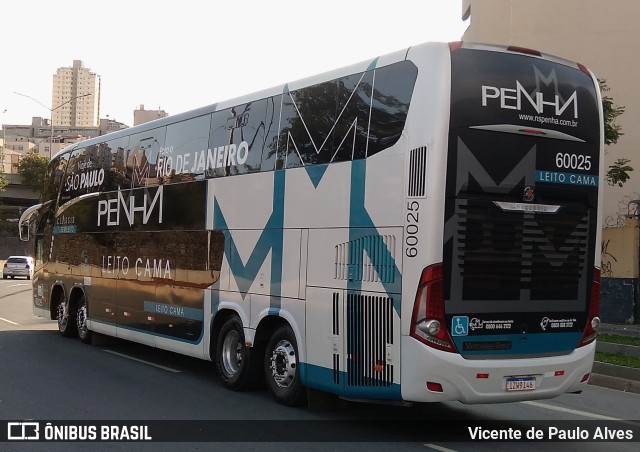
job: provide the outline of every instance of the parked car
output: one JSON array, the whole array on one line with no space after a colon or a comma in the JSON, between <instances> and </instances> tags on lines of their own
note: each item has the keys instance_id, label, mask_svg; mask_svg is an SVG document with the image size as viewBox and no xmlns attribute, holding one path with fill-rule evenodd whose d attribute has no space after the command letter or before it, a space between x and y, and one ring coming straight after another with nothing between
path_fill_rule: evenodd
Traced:
<instances>
[{"instance_id":1,"label":"parked car","mask_svg":"<svg viewBox=\"0 0 640 452\"><path fill-rule=\"evenodd\" d=\"M5 262L3 270L3 279L7 279L9 277L13 278L17 276L23 276L30 280L33 276L34 270L34 261L32 257L26 256L10 256Z\"/></svg>"}]
</instances>

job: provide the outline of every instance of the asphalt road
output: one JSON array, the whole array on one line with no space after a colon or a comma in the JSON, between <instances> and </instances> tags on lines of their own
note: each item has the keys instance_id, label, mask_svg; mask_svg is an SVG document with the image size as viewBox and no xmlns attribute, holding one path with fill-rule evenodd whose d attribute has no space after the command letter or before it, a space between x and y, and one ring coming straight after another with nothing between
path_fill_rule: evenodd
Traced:
<instances>
[{"instance_id":1,"label":"asphalt road","mask_svg":"<svg viewBox=\"0 0 640 452\"><path fill-rule=\"evenodd\" d=\"M7 437L10 422L36 421L44 428L45 423L92 426L97 429L124 421L147 426L155 440L180 442L133 443L129 442L86 443L9 441L0 445L0 450L66 450L70 449L113 450L279 450L297 448L308 450L413 450L550 450L587 451L591 450L636 451L640 440L640 425L632 420L640 419L640 396L590 385L581 395L567 394L553 400L470 406L455 402L405 407L349 402L339 408L323 411L279 406L264 389L245 393L226 390L218 381L211 363L122 341L96 346L84 345L79 340L61 338L55 322L37 318L32 315L30 282L22 280L0 281L0 438ZM631 431L634 439L617 442L579 442L563 439L593 433L598 427L626 435ZM509 435L509 429L526 437L527 432L543 431L545 440L524 441ZM500 442L479 440L477 435L503 435L510 441ZM555 427L559 442L545 442Z\"/></svg>"}]
</instances>

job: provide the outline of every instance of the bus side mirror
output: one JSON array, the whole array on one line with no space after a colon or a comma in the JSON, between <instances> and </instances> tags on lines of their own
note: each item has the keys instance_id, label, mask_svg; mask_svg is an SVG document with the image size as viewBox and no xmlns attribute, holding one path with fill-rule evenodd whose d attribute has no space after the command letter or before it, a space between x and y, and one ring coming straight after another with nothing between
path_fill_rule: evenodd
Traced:
<instances>
[{"instance_id":1,"label":"bus side mirror","mask_svg":"<svg viewBox=\"0 0 640 452\"><path fill-rule=\"evenodd\" d=\"M19 226L19 236L21 241L29 241L29 223L21 223Z\"/></svg>"}]
</instances>

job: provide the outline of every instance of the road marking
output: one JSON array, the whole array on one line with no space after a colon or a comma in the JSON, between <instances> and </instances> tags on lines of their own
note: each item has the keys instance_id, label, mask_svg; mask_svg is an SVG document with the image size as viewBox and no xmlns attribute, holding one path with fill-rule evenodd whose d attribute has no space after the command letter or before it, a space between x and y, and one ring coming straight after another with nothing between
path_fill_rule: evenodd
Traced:
<instances>
[{"instance_id":1,"label":"road marking","mask_svg":"<svg viewBox=\"0 0 640 452\"><path fill-rule=\"evenodd\" d=\"M5 287L9 288L10 287L27 286L31 286L31 284L21 283L17 284L13 284L5 286Z\"/></svg>"},{"instance_id":2,"label":"road marking","mask_svg":"<svg viewBox=\"0 0 640 452\"><path fill-rule=\"evenodd\" d=\"M20 325L17 323L4 318L0 317L0 320L8 323L14 325Z\"/></svg>"},{"instance_id":3,"label":"road marking","mask_svg":"<svg viewBox=\"0 0 640 452\"><path fill-rule=\"evenodd\" d=\"M432 449L437 450L441 452L455 452L455 450L447 448L433 444L424 444L424 446Z\"/></svg>"},{"instance_id":4,"label":"road marking","mask_svg":"<svg viewBox=\"0 0 640 452\"><path fill-rule=\"evenodd\" d=\"M520 403L556 411L588 417L601 420L618 421L623 421L623 419L591 413L578 410L571 409L542 403L533 401L524 401Z\"/></svg>"},{"instance_id":5,"label":"road marking","mask_svg":"<svg viewBox=\"0 0 640 452\"><path fill-rule=\"evenodd\" d=\"M177 373L181 373L181 371L179 370L164 366L147 361L140 359L124 354L123 354L109 350L102 350L104 351L111 354L115 355L135 361L156 367L170 372Z\"/></svg>"}]
</instances>

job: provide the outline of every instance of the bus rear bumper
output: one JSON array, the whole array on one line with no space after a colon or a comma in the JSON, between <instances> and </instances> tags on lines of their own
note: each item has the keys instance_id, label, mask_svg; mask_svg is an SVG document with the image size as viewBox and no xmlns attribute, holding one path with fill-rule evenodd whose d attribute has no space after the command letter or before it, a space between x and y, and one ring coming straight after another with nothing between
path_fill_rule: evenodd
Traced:
<instances>
[{"instance_id":1,"label":"bus rear bumper","mask_svg":"<svg viewBox=\"0 0 640 452\"><path fill-rule=\"evenodd\" d=\"M467 404L507 402L515 401L552 398L567 392L581 391L588 382L588 376L591 370L595 353L595 342L583 347L578 348L568 355L533 358L471 360L462 358L459 354L439 351L431 348L408 336L402 336L401 392L403 400L413 402L439 402L456 400ZM525 378L528 387L533 379L534 389L507 391L507 380L514 377Z\"/></svg>"}]
</instances>

